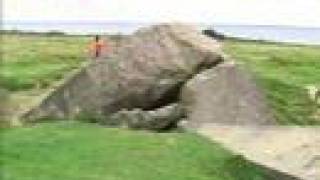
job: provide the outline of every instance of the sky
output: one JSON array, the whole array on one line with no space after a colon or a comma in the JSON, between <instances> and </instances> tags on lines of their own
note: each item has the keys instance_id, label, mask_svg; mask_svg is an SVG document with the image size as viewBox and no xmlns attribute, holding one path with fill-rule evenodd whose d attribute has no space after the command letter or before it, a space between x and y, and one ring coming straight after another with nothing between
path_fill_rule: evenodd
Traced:
<instances>
[{"instance_id":1,"label":"sky","mask_svg":"<svg viewBox=\"0 0 320 180\"><path fill-rule=\"evenodd\" d=\"M94 21L114 21L137 22L177 22L200 23L240 24L257 25L280 25L320 27L320 0L182 0L124 0L2 0L3 16L4 21Z\"/></svg>"}]
</instances>

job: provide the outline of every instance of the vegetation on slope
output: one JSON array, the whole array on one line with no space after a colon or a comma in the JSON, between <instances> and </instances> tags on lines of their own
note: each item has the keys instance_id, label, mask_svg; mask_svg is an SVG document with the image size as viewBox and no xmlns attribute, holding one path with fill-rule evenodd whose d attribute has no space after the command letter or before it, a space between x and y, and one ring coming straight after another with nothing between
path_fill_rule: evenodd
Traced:
<instances>
[{"instance_id":1,"label":"vegetation on slope","mask_svg":"<svg viewBox=\"0 0 320 180\"><path fill-rule=\"evenodd\" d=\"M262 170L236 155L233 155L218 145L210 142L203 138L191 133L155 133L139 131L131 131L123 129L118 129L104 128L99 125L70 122L58 122L54 123L45 123L39 124L34 127L28 127L9 129L2 131L3 139L1 143L1 148L2 180L54 180L58 179L79 180L95 179L96 180L110 180L114 179L121 180L140 180L144 179L161 180L167 180L169 179L180 180L192 179L197 180L244 180L253 179L257 180L268 179Z\"/></svg>"},{"instance_id":2,"label":"vegetation on slope","mask_svg":"<svg viewBox=\"0 0 320 180\"><path fill-rule=\"evenodd\" d=\"M291 45L279 43L265 43L257 41L242 41L230 40L225 42L225 48L226 52L232 55L236 59L243 63L256 75L257 81L263 88L266 93L268 102L272 107L276 117L280 124L290 125L305 125L320 124L320 120L318 116L314 116L317 112L317 105L309 99L306 87L308 85L319 85L320 81L320 46L313 46Z\"/></svg>"}]
</instances>

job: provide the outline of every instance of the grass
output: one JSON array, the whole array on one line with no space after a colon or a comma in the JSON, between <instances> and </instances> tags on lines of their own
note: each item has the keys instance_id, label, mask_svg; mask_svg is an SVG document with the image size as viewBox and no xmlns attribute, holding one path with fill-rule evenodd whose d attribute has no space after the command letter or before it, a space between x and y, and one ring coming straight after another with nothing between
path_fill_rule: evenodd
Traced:
<instances>
[{"instance_id":1,"label":"grass","mask_svg":"<svg viewBox=\"0 0 320 180\"><path fill-rule=\"evenodd\" d=\"M320 86L320 46L289 45L288 44L247 41L242 41L230 40L225 42L225 51L231 55L240 62L243 62L248 69L253 72L259 85L263 88L266 94L269 105L270 104L279 123L285 125L320 125L320 118L313 115L319 111L315 103L308 98L307 90L304 88L308 85Z\"/></svg>"},{"instance_id":2,"label":"grass","mask_svg":"<svg viewBox=\"0 0 320 180\"><path fill-rule=\"evenodd\" d=\"M175 180L219 180L223 179L228 180L246 180L251 179L257 180L268 179L262 170L255 166L247 162L239 156L230 153L217 144L214 144L203 138L191 133L157 133L131 131L123 129L118 129L104 128L97 125L72 122L39 123L34 127L27 127L10 129L6 129L2 131L1 154L1 170L2 180L81 180L139 180L143 179L162 180L174 179Z\"/></svg>"},{"instance_id":3,"label":"grass","mask_svg":"<svg viewBox=\"0 0 320 180\"><path fill-rule=\"evenodd\" d=\"M87 43L89 39L87 37L67 36L55 36L33 35L2 35L2 40L3 46L1 46L3 54L0 69L0 86L10 91L24 91L37 88L38 89L42 89L46 88L54 82L62 78L65 74L71 70L79 67L80 63L84 61L86 56L85 51Z\"/></svg>"}]
</instances>

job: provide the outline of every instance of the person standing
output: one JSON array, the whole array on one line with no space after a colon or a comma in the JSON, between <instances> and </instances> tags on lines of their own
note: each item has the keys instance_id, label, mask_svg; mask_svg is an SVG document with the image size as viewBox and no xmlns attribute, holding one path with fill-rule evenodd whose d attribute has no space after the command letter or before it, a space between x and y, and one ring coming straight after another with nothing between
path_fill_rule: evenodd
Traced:
<instances>
[{"instance_id":1,"label":"person standing","mask_svg":"<svg viewBox=\"0 0 320 180\"><path fill-rule=\"evenodd\" d=\"M90 53L94 58L98 58L102 56L104 51L108 50L108 48L104 40L101 39L99 35L96 35L93 42L91 43L90 48L90 52L92 53Z\"/></svg>"}]
</instances>

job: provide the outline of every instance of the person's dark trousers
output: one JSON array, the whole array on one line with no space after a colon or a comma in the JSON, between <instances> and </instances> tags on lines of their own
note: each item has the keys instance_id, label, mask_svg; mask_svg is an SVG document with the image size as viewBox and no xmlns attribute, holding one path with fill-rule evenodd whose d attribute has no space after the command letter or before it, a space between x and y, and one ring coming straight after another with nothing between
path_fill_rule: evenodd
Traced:
<instances>
[{"instance_id":1,"label":"person's dark trousers","mask_svg":"<svg viewBox=\"0 0 320 180\"><path fill-rule=\"evenodd\" d=\"M95 52L95 56L97 59L100 55L100 52L101 51L97 50Z\"/></svg>"}]
</instances>

